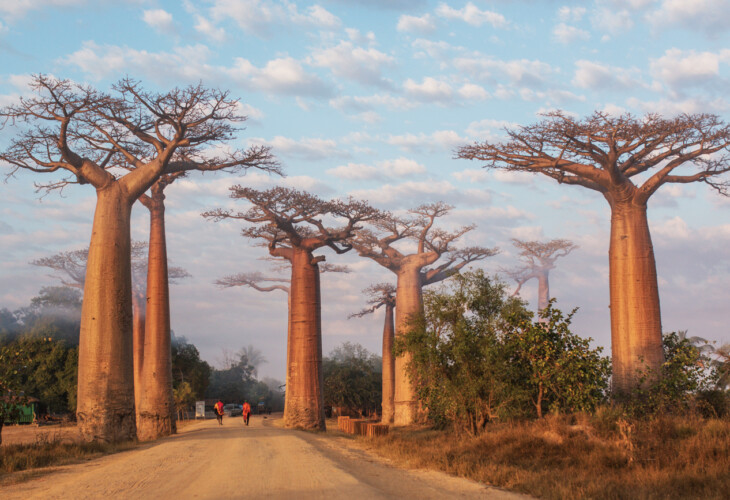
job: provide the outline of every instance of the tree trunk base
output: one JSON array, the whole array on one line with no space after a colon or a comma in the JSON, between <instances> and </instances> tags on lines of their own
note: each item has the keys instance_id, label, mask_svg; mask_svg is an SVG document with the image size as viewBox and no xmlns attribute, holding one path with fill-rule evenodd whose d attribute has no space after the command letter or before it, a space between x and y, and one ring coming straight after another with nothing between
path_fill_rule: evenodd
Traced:
<instances>
[{"instance_id":1,"label":"tree trunk base","mask_svg":"<svg viewBox=\"0 0 730 500\"><path fill-rule=\"evenodd\" d=\"M119 409L121 410L105 409L101 409L89 413L83 412L77 412L78 428L85 441L90 442L94 441L103 442L119 442L133 440L136 438L135 415L133 410Z\"/></svg>"},{"instance_id":2,"label":"tree trunk base","mask_svg":"<svg viewBox=\"0 0 730 500\"><path fill-rule=\"evenodd\" d=\"M176 421L174 416L145 412L138 415L137 426L137 438L141 441L149 441L174 434L176 433Z\"/></svg>"},{"instance_id":3,"label":"tree trunk base","mask_svg":"<svg viewBox=\"0 0 730 500\"><path fill-rule=\"evenodd\" d=\"M417 408L417 402L413 401L405 401L403 402L395 402L395 407L393 423L396 426L403 426L410 425L416 422Z\"/></svg>"},{"instance_id":4,"label":"tree trunk base","mask_svg":"<svg viewBox=\"0 0 730 500\"><path fill-rule=\"evenodd\" d=\"M326 427L323 414L321 412L317 412L308 407L302 407L298 409L287 409L284 416L284 421L285 427L307 430L325 431Z\"/></svg>"},{"instance_id":5,"label":"tree trunk base","mask_svg":"<svg viewBox=\"0 0 730 500\"><path fill-rule=\"evenodd\" d=\"M394 421L394 408L391 406L383 406L382 411L381 421L386 424L393 423Z\"/></svg>"}]
</instances>

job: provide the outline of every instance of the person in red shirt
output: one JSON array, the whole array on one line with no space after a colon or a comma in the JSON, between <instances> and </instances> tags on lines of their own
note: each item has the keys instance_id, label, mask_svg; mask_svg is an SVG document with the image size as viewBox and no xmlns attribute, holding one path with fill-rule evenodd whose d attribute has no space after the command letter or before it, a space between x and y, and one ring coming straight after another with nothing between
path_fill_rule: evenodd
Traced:
<instances>
[{"instance_id":1,"label":"person in red shirt","mask_svg":"<svg viewBox=\"0 0 730 500\"><path fill-rule=\"evenodd\" d=\"M242 416L244 421L247 427L249 424L249 420L251 412L251 408L248 402L244 400L244 403L242 407Z\"/></svg>"},{"instance_id":2,"label":"person in red shirt","mask_svg":"<svg viewBox=\"0 0 730 500\"><path fill-rule=\"evenodd\" d=\"M224 411L223 407L224 407L223 403L219 400L214 406L214 408L219 425L222 425L222 423Z\"/></svg>"}]
</instances>

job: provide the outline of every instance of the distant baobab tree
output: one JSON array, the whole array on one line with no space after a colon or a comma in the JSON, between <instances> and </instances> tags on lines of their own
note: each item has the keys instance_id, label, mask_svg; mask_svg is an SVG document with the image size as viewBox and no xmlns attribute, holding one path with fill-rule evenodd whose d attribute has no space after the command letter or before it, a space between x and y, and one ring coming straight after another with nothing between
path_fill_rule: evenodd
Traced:
<instances>
[{"instance_id":1,"label":"distant baobab tree","mask_svg":"<svg viewBox=\"0 0 730 500\"><path fill-rule=\"evenodd\" d=\"M88 86L43 75L35 75L29 85L34 95L0 110L4 128L15 127L16 133L0 156L0 160L10 165L9 176L22 169L40 173L68 172L67 176L40 186L47 191L63 188L70 184L89 184L96 189L97 199L89 251L80 332L77 417L80 431L86 440L119 441L135 438L135 421L133 383L131 271L130 256L130 218L132 205L163 174L195 170L210 171L256 168L278 172L279 168L268 147L260 146L218 154L210 153L209 147L225 144L234 138L237 123L244 121L238 102L223 91L208 89L201 84L163 93L146 92L138 82L126 78L113 85L111 93L105 93Z\"/></svg>"},{"instance_id":2,"label":"distant baobab tree","mask_svg":"<svg viewBox=\"0 0 730 500\"><path fill-rule=\"evenodd\" d=\"M517 295L524 284L531 279L538 279L538 314L547 307L550 299L549 282L549 271L555 268L555 262L558 258L566 256L578 247L569 240L561 239L554 239L546 242L512 239L513 245L518 249L522 265L516 269L504 271L508 276L517 282L517 288L513 294Z\"/></svg>"},{"instance_id":3,"label":"distant baobab tree","mask_svg":"<svg viewBox=\"0 0 730 500\"><path fill-rule=\"evenodd\" d=\"M396 306L396 288L391 283L379 283L362 290L369 298L366 304L370 306L357 313L351 314L348 318L361 317L373 313L381 307L385 307L385 314L382 343L382 413L381 422L386 423L392 423L394 418L395 364L395 359L393 351L395 330L394 313Z\"/></svg>"},{"instance_id":4,"label":"distant baobab tree","mask_svg":"<svg viewBox=\"0 0 730 500\"><path fill-rule=\"evenodd\" d=\"M248 200L253 206L245 212L218 209L202 215L215 221L229 218L242 220L255 224L243 230L243 236L264 241L271 256L286 259L291 263L289 336L287 351L287 370L284 421L286 426L308 429L325 429L322 383L321 309L319 263L326 259L323 255L313 255L316 250L327 246L339 254L351 250L350 240L359 224L382 216L379 211L360 201L325 201L314 195L288 188L278 187L263 191L235 186L231 188L231 198ZM341 225L329 227L322 220Z\"/></svg>"},{"instance_id":5,"label":"distant baobab tree","mask_svg":"<svg viewBox=\"0 0 730 500\"><path fill-rule=\"evenodd\" d=\"M498 251L494 248L472 247L456 250L451 245L474 226L462 227L451 232L434 228L435 220L448 214L453 207L441 202L422 205L410 211L408 217L391 216L374 221L369 228L358 231L353 245L361 256L370 258L397 275L396 298L397 302L395 323L396 335L405 335L412 320L423 313L422 286L442 281L469 263L495 255ZM410 358L407 353L395 359L394 425L407 425L415 422L417 406L416 396L406 370ZM410 253L397 249L395 244L401 241L415 242L415 249ZM437 262L443 255L445 259L443 263L432 268L428 267Z\"/></svg>"},{"instance_id":6,"label":"distant baobab tree","mask_svg":"<svg viewBox=\"0 0 730 500\"><path fill-rule=\"evenodd\" d=\"M609 254L613 374L613 389L616 394L627 394L640 382L641 372L649 368L653 374L659 374L663 359L661 318L655 260L647 218L647 205L650 197L664 184L702 182L726 194L727 184L717 178L730 169L730 157L727 152L730 141L730 128L716 116L708 114L682 115L667 119L653 113L638 119L629 114L614 116L599 111L584 119L575 119L560 111L545 114L545 120L535 124L506 130L507 141L477 143L459 148L456 157L486 162L485 168L543 174L562 184L575 185L600 192L611 208L611 230ZM682 165L693 165L694 171L679 171Z\"/></svg>"}]
</instances>

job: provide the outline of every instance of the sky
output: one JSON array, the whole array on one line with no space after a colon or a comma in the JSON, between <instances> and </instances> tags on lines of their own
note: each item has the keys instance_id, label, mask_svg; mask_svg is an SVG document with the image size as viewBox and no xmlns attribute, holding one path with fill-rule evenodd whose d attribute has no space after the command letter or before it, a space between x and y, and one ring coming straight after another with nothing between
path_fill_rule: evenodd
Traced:
<instances>
[{"instance_id":1,"label":"sky","mask_svg":"<svg viewBox=\"0 0 730 500\"><path fill-rule=\"evenodd\" d=\"M562 310L578 307L573 331L610 350L608 277L609 209L600 194L575 186L558 185L546 177L484 170L479 163L454 159L455 148L478 141L500 141L506 129L536 123L544 112L559 109L579 118L598 110L613 114L715 113L727 121L730 116L730 39L728 0L465 1L387 0L324 0L317 2L234 0L179 1L95 0L0 0L0 107L28 94L29 75L43 73L107 90L126 75L140 81L147 90L163 91L198 83L231 91L249 119L232 146L269 145L286 169L284 179L252 171L244 175L196 173L166 189L169 261L192 275L171 288L172 329L198 347L203 358L216 365L229 353L251 344L269 360L258 372L283 380L286 357L286 297L281 291L264 294L247 288L219 289L213 281L236 272L269 271L265 250L240 236L241 221L212 223L199 214L217 207L244 209L243 203L228 198L230 186L237 184L263 189L277 185L306 190L325 198L355 197L400 214L425 202L444 201L455 206L441 226L478 225L460 241L465 245L499 246L500 254L478 264L490 274L519 264L511 239L569 239L580 247L559 262L550 277L551 292ZM721 343L729 342L730 202L704 185L663 186L649 201L649 217L657 264L664 331L682 330ZM33 183L51 180L50 175L22 172L0 184L0 308L25 307L41 287L59 283L45 269L32 266L30 260L88 246L96 194L90 186L76 186L41 198ZM337 255L324 251L328 262L350 266L352 273L322 276L323 347L325 354L344 341L355 342L380 353L383 311L358 320L346 318L366 305L361 290L375 282L394 281L394 275L355 254ZM146 241L149 226L143 206L134 206L132 237ZM524 285L520 295L536 307L536 283ZM8 126L0 131L0 148L14 132Z\"/></svg>"}]
</instances>

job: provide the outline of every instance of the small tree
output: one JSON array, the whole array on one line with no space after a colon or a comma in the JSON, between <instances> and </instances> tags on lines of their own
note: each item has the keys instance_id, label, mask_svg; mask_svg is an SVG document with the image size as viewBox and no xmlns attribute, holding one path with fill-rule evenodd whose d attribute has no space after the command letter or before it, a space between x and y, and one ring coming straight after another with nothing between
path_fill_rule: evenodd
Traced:
<instances>
[{"instance_id":1,"label":"small tree","mask_svg":"<svg viewBox=\"0 0 730 500\"><path fill-rule=\"evenodd\" d=\"M428 418L440 427L449 426L473 434L481 433L489 421L509 416L520 406L524 390L520 387L518 378L511 377L502 335L511 317L530 318L520 299L507 296L505 283L486 277L481 270L472 272L460 273L437 290L429 290L424 293L424 315L410 323L408 333L396 339L396 353L407 352L411 354L408 371L419 400L428 411Z\"/></svg>"},{"instance_id":2,"label":"small tree","mask_svg":"<svg viewBox=\"0 0 730 500\"><path fill-rule=\"evenodd\" d=\"M484 161L486 168L542 174L562 184L574 185L596 191L605 198L611 208L611 230L609 252L609 267L613 373L613 388L616 393L629 393L635 388L644 366L648 365L656 376L663 362L661 316L655 259L648 225L647 208L650 197L664 184L702 182L725 194L727 185L717 177L730 171L730 156L726 153L730 142L730 128L714 114L681 115L667 120L654 113L638 119L630 115L614 116L599 111L582 120L574 119L561 111L546 113L540 123L506 130L508 140L495 143L485 142L459 148L456 155L460 158ZM694 165L695 172L681 172L684 164Z\"/></svg>"},{"instance_id":3,"label":"small tree","mask_svg":"<svg viewBox=\"0 0 730 500\"><path fill-rule=\"evenodd\" d=\"M561 311L553 307L554 298L541 313L541 321L534 322L524 319L513 321L505 336L505 345L515 376L522 378L528 390L538 417L542 418L546 407L552 411L591 411L605 399L610 371L610 360L600 355L602 348L590 349L591 338L583 339L570 331L571 320L577 309L565 316Z\"/></svg>"},{"instance_id":4,"label":"small tree","mask_svg":"<svg viewBox=\"0 0 730 500\"><path fill-rule=\"evenodd\" d=\"M381 400L381 383L379 369L381 361L378 357L370 353L360 345L347 342L334 349L323 361L324 400L326 405L348 408L365 414L376 412Z\"/></svg>"},{"instance_id":5,"label":"small tree","mask_svg":"<svg viewBox=\"0 0 730 500\"><path fill-rule=\"evenodd\" d=\"M391 283L378 283L362 291L369 296L368 307L355 314L351 314L348 318L361 317L373 313L381 307L385 307L385 314L382 341L382 386L381 421L385 423L392 423L394 416L395 363L395 358L393 350L395 329L394 318L394 312L396 305L395 295L396 289Z\"/></svg>"}]
</instances>

